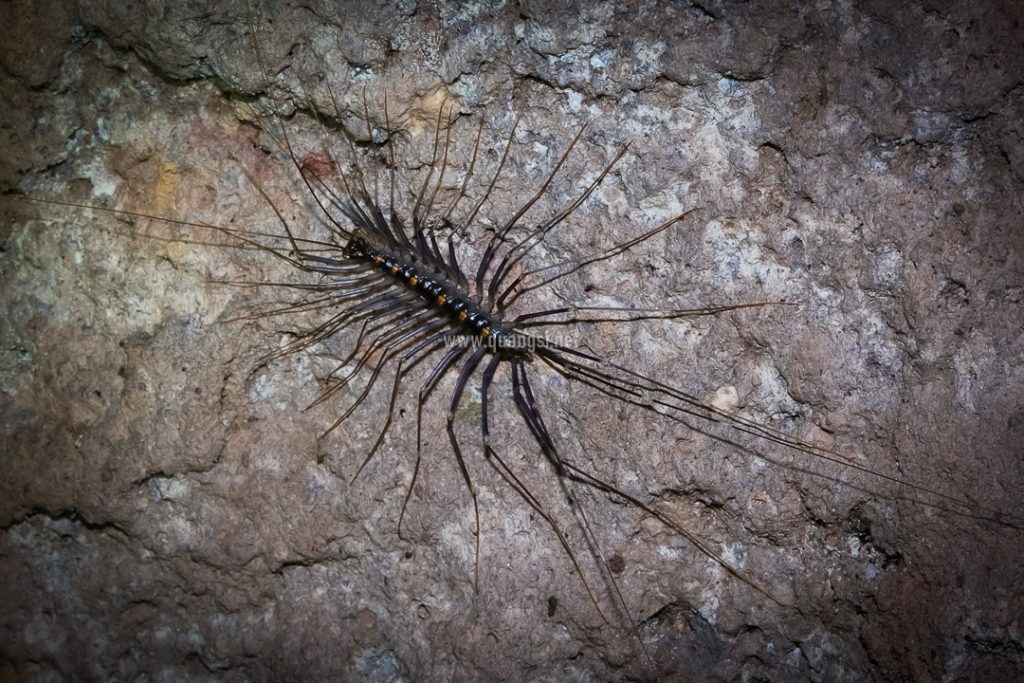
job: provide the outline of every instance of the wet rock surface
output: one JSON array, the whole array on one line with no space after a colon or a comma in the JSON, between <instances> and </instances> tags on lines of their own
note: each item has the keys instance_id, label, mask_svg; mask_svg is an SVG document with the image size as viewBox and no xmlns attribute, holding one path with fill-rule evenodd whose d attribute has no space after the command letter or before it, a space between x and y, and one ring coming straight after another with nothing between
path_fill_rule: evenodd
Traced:
<instances>
[{"instance_id":1,"label":"wet rock surface","mask_svg":"<svg viewBox=\"0 0 1024 683\"><path fill-rule=\"evenodd\" d=\"M751 6L725 3L575 7L422 4L319 6L271 3L252 18L246 3L175 9L95 2L4 5L1 184L4 192L122 210L114 213L2 197L1 288L0 647L5 675L41 680L140 679L564 680L661 679L875 680L1010 679L1024 671L1021 523L978 520L935 491L1007 514L1022 515L1023 178L1021 17L1001 3ZM301 327L293 318L252 318L288 296L237 285L247 281L304 281L286 264L200 224L280 234L280 223L254 183L304 235L323 229L283 148L276 108L303 163L348 157L347 129L359 150L385 142L385 91L406 207L416 198L442 102L459 114L452 127L452 169L464 171L482 120L477 193L485 188L517 115L517 139L494 195L461 249L471 257L491 230L532 195L582 124L589 126L535 213L537 221L571 202L625 143L631 147L596 194L533 254L532 266L602 250L692 207L700 210L662 236L559 282L528 303L677 307L784 299L790 303L707 318L567 327L572 343L839 453L857 466L929 488L931 493L764 443L735 448L566 381L536 363L530 374L549 427L566 457L658 508L785 603L775 605L648 515L577 486L584 513L606 563L598 564L539 449L515 412L506 374L493 390L493 444L563 528L608 622L603 621L555 534L479 454L480 392L469 392L454 420L481 501L480 587L474 588L474 517L444 431L451 376L427 404L422 469L398 534L398 519L416 458L415 400L423 374L411 374L384 447L354 483L352 479L387 414L390 375L345 425L319 438L357 391L305 412L357 336L353 329L306 353L266 360Z\"/></svg>"}]
</instances>

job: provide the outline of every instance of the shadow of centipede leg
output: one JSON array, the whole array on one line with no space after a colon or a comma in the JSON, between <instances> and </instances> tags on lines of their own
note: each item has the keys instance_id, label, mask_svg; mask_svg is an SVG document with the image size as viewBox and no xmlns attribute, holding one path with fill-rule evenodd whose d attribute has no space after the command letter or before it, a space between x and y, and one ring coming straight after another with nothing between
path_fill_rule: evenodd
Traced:
<instances>
[{"instance_id":1,"label":"shadow of centipede leg","mask_svg":"<svg viewBox=\"0 0 1024 683\"><path fill-rule=\"evenodd\" d=\"M398 345L407 342L410 338L420 334L425 330L419 326L431 317L421 314L399 324L394 328L378 336L372 343L351 373L324 392L324 394L336 392L348 384L351 380L363 367L372 355L384 346L384 350L372 371L371 375L361 393L345 412L320 435L321 439L331 432L351 416L368 396L386 363L390 359ZM443 324L439 323L426 328L436 330L440 329ZM316 402L324 400L327 396L321 396ZM414 329L408 331L410 327Z\"/></svg>"},{"instance_id":2,"label":"shadow of centipede leg","mask_svg":"<svg viewBox=\"0 0 1024 683\"><path fill-rule=\"evenodd\" d=\"M611 589L617 605L623 612L631 628L646 661L653 666L653 661L645 644L634 626L635 622L615 577L611 572L609 564L602 551L584 508L572 485L573 480L586 484L590 483L573 476L573 472L581 472L564 460L556 448L539 409L524 367L520 362L518 369L518 381L514 374L514 396L521 413L544 450L546 455L556 470L560 487L573 510L590 552L598 564L602 577Z\"/></svg>"},{"instance_id":3,"label":"shadow of centipede leg","mask_svg":"<svg viewBox=\"0 0 1024 683\"><path fill-rule=\"evenodd\" d=\"M443 339L444 333L430 333L430 329L439 329L436 325L423 331L429 335L399 360L395 370L392 389L389 400L386 419L375 442L367 454L353 478L353 482L358 478L364 468L368 465L383 443L393 421L395 407L401 386L401 381L406 372L432 353ZM422 331L417 331L418 335Z\"/></svg>"},{"instance_id":4,"label":"shadow of centipede leg","mask_svg":"<svg viewBox=\"0 0 1024 683\"><path fill-rule=\"evenodd\" d=\"M478 593L479 587L480 526L478 499L454 430L454 417L469 379L478 364L487 351L486 347L475 350L462 368L452 395L447 416L447 434L463 479L471 496L474 510L476 543L475 550L474 588Z\"/></svg>"},{"instance_id":5,"label":"shadow of centipede leg","mask_svg":"<svg viewBox=\"0 0 1024 683\"><path fill-rule=\"evenodd\" d=\"M563 473L554 445L539 413L524 392L525 368L522 361L512 361L513 397L516 406L532 434L541 446L545 456L555 469L557 478L562 482ZM498 460L515 483L514 487L527 503L547 520L569 557L592 603L603 620L609 623L589 585L576 556L564 535L530 491L498 457L492 449L492 457ZM574 500L570 499L570 503L575 504Z\"/></svg>"},{"instance_id":6,"label":"shadow of centipede leg","mask_svg":"<svg viewBox=\"0 0 1024 683\"><path fill-rule=\"evenodd\" d=\"M440 379L457 359L463 355L467 349L461 346L455 346L448 351L435 366L420 388L417 403L417 434L416 457L413 474L405 494L399 517L398 528L398 534L401 539L401 529L405 513L413 491L420 470L422 446L422 410L430 394Z\"/></svg>"}]
</instances>

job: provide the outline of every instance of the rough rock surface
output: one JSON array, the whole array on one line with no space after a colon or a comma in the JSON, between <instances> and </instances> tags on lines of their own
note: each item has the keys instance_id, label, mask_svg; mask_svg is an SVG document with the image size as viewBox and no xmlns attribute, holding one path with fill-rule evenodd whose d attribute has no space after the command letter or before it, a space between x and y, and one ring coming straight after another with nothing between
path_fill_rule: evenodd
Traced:
<instances>
[{"instance_id":1,"label":"rough rock surface","mask_svg":"<svg viewBox=\"0 0 1024 683\"><path fill-rule=\"evenodd\" d=\"M436 114L445 98L455 110L453 169L463 169L482 120L480 192L517 114L522 117L508 167L472 238L529 197L583 122L589 127L536 214L562 206L628 141L629 151L596 195L546 242L535 263L593 252L690 208L701 210L669 233L559 283L535 305L566 301L678 307L784 298L795 304L691 320L568 328L575 343L838 452L862 467L1012 515L1009 525L979 519L932 493L763 444L736 449L534 369L545 416L566 455L673 518L787 604L773 604L645 514L581 489L582 506L629 614L621 609L530 436L509 404L507 376L496 392L495 443L563 525L608 622L602 621L555 535L478 455L479 393L470 393L455 419L480 496L482 528L479 590L474 590L473 512L444 434L448 377L429 403L423 470L398 536L397 522L415 454L415 379L411 379L385 447L354 483L349 483L386 413L387 389L377 391L343 427L318 440L347 399L303 413L353 337L268 363L260 358L295 332L294 320L244 318L278 296L211 282L297 278L265 252L219 246L230 241L212 229L4 197L0 249L0 431L0 654L5 680L607 680L627 677L737 680L1007 680L1024 675L1023 489L1024 321L1024 31L1013 3L737 3L477 4L406 2L381 9L374 3L272 3L251 19L247 3L4 3L0 183L5 192L271 233L281 227L248 175L301 230L318 229L273 118L255 114L281 110L294 147L320 161L343 125L361 147L382 141L385 91L408 188L429 159ZM363 96L377 131L365 133Z\"/></svg>"}]
</instances>

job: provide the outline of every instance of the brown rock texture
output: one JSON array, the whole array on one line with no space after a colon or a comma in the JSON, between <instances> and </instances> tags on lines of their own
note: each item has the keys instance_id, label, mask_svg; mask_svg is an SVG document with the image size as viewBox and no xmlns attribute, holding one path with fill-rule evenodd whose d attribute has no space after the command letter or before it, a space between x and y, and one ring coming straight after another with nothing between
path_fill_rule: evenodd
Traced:
<instances>
[{"instance_id":1,"label":"brown rock texture","mask_svg":"<svg viewBox=\"0 0 1024 683\"><path fill-rule=\"evenodd\" d=\"M420 3L396 3L5 3L0 24L2 231L0 235L0 655L4 680L1010 680L1024 675L1024 452L1024 126L1024 25L1013 3ZM584 122L582 140L536 208L535 221L566 206L626 143L630 148L599 190L531 256L532 267L601 250L691 208L700 210L665 234L555 284L529 303L677 307L786 299L790 304L686 320L567 326L571 343L841 454L857 468L800 456L767 442L737 448L565 381L538 364L530 370L547 422L565 456L671 517L786 603L773 604L647 514L576 485L582 513L574 513L513 406L507 374L494 388L494 444L564 529L606 619L598 612L555 534L479 453L480 394L472 387L454 419L482 506L479 587L474 587L474 517L444 429L454 377L445 378L427 405L422 470L398 534L398 517L415 462L415 397L426 366L408 379L388 439L358 479L351 480L386 417L389 379L339 429L319 438L357 391L305 412L356 336L352 329L307 352L267 361L266 353L292 338L300 323L289 317L253 318L287 296L238 283L304 280L285 263L202 224L280 235L281 225L256 185L303 235L325 229L284 149L284 132L304 164L351 158L345 130L358 150L394 144L401 200L410 206L430 157L441 102L458 114L451 127L451 177L465 171L478 129L483 143L471 192L482 193L517 116L521 117L507 167L460 250L471 261L492 229L530 198ZM583 537L583 514L602 558ZM937 493L972 502L971 512Z\"/></svg>"}]
</instances>

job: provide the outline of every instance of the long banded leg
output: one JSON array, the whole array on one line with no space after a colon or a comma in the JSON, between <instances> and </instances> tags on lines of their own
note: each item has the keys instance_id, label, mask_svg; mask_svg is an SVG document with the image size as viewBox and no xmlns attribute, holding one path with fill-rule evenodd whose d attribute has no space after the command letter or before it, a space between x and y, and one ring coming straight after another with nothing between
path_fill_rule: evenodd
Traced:
<instances>
[{"instance_id":1,"label":"long banded leg","mask_svg":"<svg viewBox=\"0 0 1024 683\"><path fill-rule=\"evenodd\" d=\"M785 607L789 606L759 584L754 579L713 551L700 539L667 516L637 498L628 494L568 462L564 463L567 476L571 479L583 483L590 487L626 501L637 508L657 519L667 527L686 539L704 555L712 560L733 576L762 594L778 605Z\"/></svg>"},{"instance_id":2,"label":"long banded leg","mask_svg":"<svg viewBox=\"0 0 1024 683\"><path fill-rule=\"evenodd\" d=\"M918 497L908 499L926 506L974 518L992 521L1019 529L1024 518L974 503L968 500L865 467L835 451L789 436L749 419L734 415L702 401L694 396L616 364L583 355L587 361L599 365L601 369L568 360L559 353L552 353L550 347L538 355L563 376L580 381L611 396L681 423L688 429L700 433L745 452L765 458L765 454L725 436L701 428L685 420L681 415L696 418L703 423L724 425L738 434L746 434L778 445L821 461L830 463L880 479L901 485L933 499ZM558 347L558 352L575 353L571 350ZM619 376L611 375L611 371L620 372ZM816 472L809 472L818 476L826 476ZM947 501L948 505L935 501Z\"/></svg>"},{"instance_id":3,"label":"long banded leg","mask_svg":"<svg viewBox=\"0 0 1024 683\"><path fill-rule=\"evenodd\" d=\"M481 390L481 430L485 457L498 472L517 494L541 516L552 530L568 556L598 614L607 622L604 614L583 572L576 555L562 532L537 498L491 446L489 438L489 410L488 395L493 378L502 357L496 353L483 371ZM516 365L521 365L521 361L511 361Z\"/></svg>"},{"instance_id":4,"label":"long banded leg","mask_svg":"<svg viewBox=\"0 0 1024 683\"><path fill-rule=\"evenodd\" d=\"M626 307L594 306L568 306L536 311L520 315L512 322L519 327L538 327L574 324L583 322L596 323L623 323L647 320L667 320L716 315L727 312L745 309L789 304L784 301L765 301L685 309L657 309ZM553 320L544 320L556 316L560 316Z\"/></svg>"}]
</instances>

